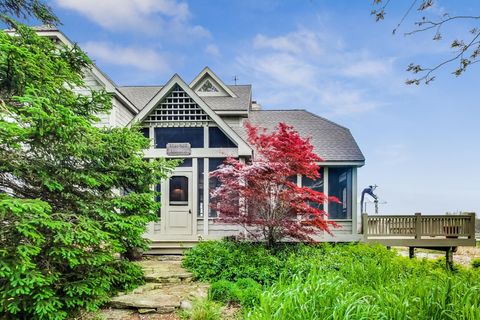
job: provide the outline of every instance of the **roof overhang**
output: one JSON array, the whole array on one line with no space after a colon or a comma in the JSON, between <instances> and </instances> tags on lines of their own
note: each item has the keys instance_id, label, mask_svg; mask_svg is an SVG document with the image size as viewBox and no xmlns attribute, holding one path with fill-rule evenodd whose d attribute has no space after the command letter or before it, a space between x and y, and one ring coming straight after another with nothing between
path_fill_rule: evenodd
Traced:
<instances>
[{"instance_id":1,"label":"roof overhang","mask_svg":"<svg viewBox=\"0 0 480 320\"><path fill-rule=\"evenodd\" d=\"M96 79L96 80L103 84L106 92L112 94L126 107L134 114L138 114L139 110L120 92L118 91L114 82L105 74L92 62L92 66L88 69ZM74 42L73 42L64 34L59 30L54 29L50 30L36 30L37 34L41 36L53 38L57 39L70 48L74 46Z\"/></svg>"}]
</instances>

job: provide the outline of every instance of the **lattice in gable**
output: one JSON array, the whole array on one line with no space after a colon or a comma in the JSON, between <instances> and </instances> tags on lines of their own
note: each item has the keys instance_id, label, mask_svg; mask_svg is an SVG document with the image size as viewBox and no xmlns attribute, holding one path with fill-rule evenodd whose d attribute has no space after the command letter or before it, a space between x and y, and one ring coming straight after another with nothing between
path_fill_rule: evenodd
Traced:
<instances>
[{"instance_id":1,"label":"lattice in gable","mask_svg":"<svg viewBox=\"0 0 480 320\"><path fill-rule=\"evenodd\" d=\"M156 107L145 119L143 123L159 126L203 126L211 122L210 118L198 104L178 85L175 85L170 92Z\"/></svg>"}]
</instances>

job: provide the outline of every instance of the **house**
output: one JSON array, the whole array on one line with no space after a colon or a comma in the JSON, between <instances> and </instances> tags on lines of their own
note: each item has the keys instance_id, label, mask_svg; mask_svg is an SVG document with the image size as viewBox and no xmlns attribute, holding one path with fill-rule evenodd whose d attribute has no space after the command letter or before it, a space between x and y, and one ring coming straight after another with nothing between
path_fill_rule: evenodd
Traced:
<instances>
[{"instance_id":1,"label":"house","mask_svg":"<svg viewBox=\"0 0 480 320\"><path fill-rule=\"evenodd\" d=\"M85 74L86 86L95 89L103 89L112 94L113 108L109 114L100 115L100 126L127 126L137 123L141 123L143 135L151 139L150 149L145 150L145 158L150 159L161 157L184 159L183 163L173 172L169 180L158 184L155 188L163 194L156 200L162 203L158 222L150 224L146 237L153 241L152 252L156 249L177 249L182 245L190 245L201 239L216 239L241 232L240 227L216 223L216 212L209 209L209 192L215 185L215 181L208 178L210 173L229 155L246 160L252 156L253 150L246 140L246 134L243 124L248 121L257 126L273 129L280 121L294 126L303 137L311 136L316 153L325 160L322 164L321 183L316 182L314 187L330 196L336 196L342 203L328 203L329 219L335 220L341 227L334 230L334 237L327 234L319 235L319 240L339 242L355 241L361 239L357 229L357 169L364 165L365 159L350 131L346 128L310 112L298 109L278 110L263 109L252 100L252 85L228 85L209 68L205 68L188 84L176 73L165 84L158 86L119 86L95 66ZM50 28L37 28L38 33L71 46L71 41L58 30ZM296 182L300 185L313 185L313 181L299 175Z\"/></svg>"}]
</instances>

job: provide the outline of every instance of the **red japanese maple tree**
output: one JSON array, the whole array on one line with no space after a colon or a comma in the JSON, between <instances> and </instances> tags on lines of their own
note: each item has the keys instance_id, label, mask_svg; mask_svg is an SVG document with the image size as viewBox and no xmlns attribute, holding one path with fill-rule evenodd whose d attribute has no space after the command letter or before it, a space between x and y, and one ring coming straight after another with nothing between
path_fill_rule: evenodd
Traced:
<instances>
[{"instance_id":1,"label":"red japanese maple tree","mask_svg":"<svg viewBox=\"0 0 480 320\"><path fill-rule=\"evenodd\" d=\"M271 248L277 241L284 239L294 239L304 241L313 241L312 236L321 231L325 231L331 234L330 227L336 227L335 223L325 219L327 213L322 209L326 201L340 202L334 197L326 197L324 193L313 190L307 187L300 187L291 181L291 177L302 175L314 180L319 179L319 163L322 159L314 153L310 138L302 138L294 128L280 122L276 129L272 132L247 124L248 141L254 148L255 154L252 160L245 164L234 158L229 158L215 171L211 173L211 177L218 179L220 185L211 192L211 207L219 213L218 222L239 225L243 226L248 234L257 240L264 239Z\"/></svg>"}]
</instances>

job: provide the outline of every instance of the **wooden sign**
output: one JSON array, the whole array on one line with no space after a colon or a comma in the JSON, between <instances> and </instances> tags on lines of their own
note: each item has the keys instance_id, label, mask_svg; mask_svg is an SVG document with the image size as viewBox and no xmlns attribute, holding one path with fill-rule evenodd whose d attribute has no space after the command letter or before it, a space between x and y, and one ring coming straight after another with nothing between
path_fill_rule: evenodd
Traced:
<instances>
[{"instance_id":1,"label":"wooden sign","mask_svg":"<svg viewBox=\"0 0 480 320\"><path fill-rule=\"evenodd\" d=\"M182 156L191 155L191 147L190 143L168 143L166 146L168 156Z\"/></svg>"}]
</instances>

